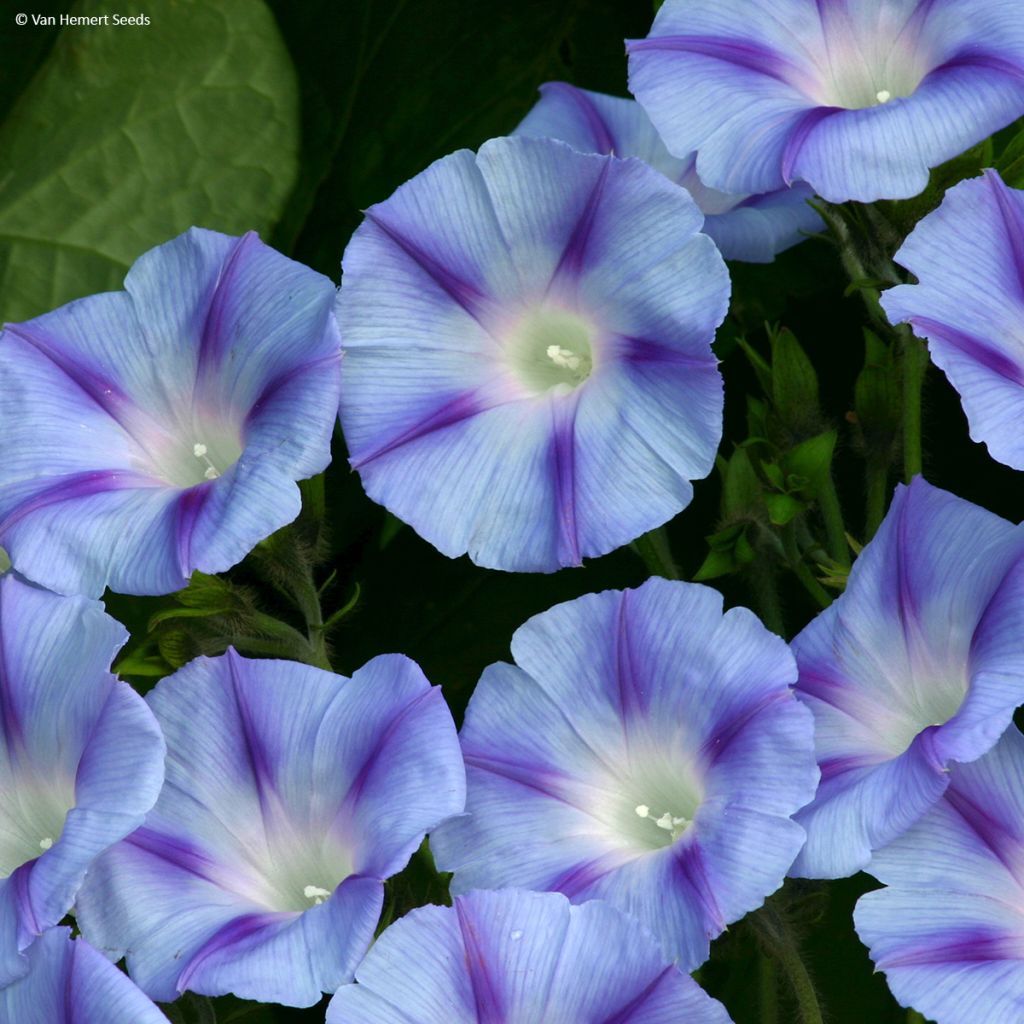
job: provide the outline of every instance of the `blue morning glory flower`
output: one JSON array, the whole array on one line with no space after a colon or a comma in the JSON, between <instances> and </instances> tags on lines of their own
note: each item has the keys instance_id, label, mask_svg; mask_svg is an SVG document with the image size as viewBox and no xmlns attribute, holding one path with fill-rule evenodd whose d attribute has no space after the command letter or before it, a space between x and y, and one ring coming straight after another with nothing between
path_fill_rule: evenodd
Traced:
<instances>
[{"instance_id":1,"label":"blue morning glory flower","mask_svg":"<svg viewBox=\"0 0 1024 1024\"><path fill-rule=\"evenodd\" d=\"M710 344L729 303L728 271L712 242L700 232L702 216L689 195L640 161L581 154L562 142L519 137L489 141L475 154L464 150L439 160L368 212L346 250L339 313L345 349L341 417L352 460L368 493L452 558L467 552L480 565L518 571L551 571L615 549L673 517L692 499L692 481L709 473L722 430L722 382Z\"/></svg>"},{"instance_id":2,"label":"blue morning glory flower","mask_svg":"<svg viewBox=\"0 0 1024 1024\"><path fill-rule=\"evenodd\" d=\"M1024 996L1024 737L1013 725L991 751L971 764L954 766L943 798L912 828L873 859L870 871L889 886L861 898L854 913L857 930L896 998L905 1006L914 1006L937 1024L1006 1024L1020 1019Z\"/></svg>"},{"instance_id":3,"label":"blue morning glory flower","mask_svg":"<svg viewBox=\"0 0 1024 1024\"><path fill-rule=\"evenodd\" d=\"M76 907L83 936L106 953L127 955L129 975L152 999L169 1002L186 989L208 995L232 993L243 998L299 1006L310 1005L348 980L372 940L383 900L383 880L402 868L430 828L463 809L465 780L455 727L439 688L432 687L414 663L398 655L377 657L348 679L294 662L244 659L231 650L221 658L199 658L158 684L146 698L167 736L167 784L144 826L94 864Z\"/></svg>"},{"instance_id":4,"label":"blue morning glory flower","mask_svg":"<svg viewBox=\"0 0 1024 1024\"><path fill-rule=\"evenodd\" d=\"M885 520L852 569L846 591L799 634L791 644L801 672L796 693L813 710L822 780L814 802L795 817L808 832L807 844L794 865L793 874L825 878L847 876L868 865L874 851L888 844L918 820L947 789L950 763L972 761L990 749L1010 723L1014 708L1024 700L1024 651L1021 646L1021 624L1024 607L1024 530L917 478L909 487L899 487Z\"/></svg>"},{"instance_id":5,"label":"blue morning glory flower","mask_svg":"<svg viewBox=\"0 0 1024 1024\"><path fill-rule=\"evenodd\" d=\"M509 886L562 892L575 903L599 897L637 918L687 970L707 958L710 940L779 887L805 836L789 816L811 799L816 785L811 716L792 694L797 669L786 644L743 607L722 613L722 596L708 587L653 578L637 589L593 594L557 606L525 623L512 638L513 665L499 663L486 669L470 702L461 735L468 780L467 815L451 820L431 837L438 866L454 873L453 892Z\"/></svg>"},{"instance_id":6,"label":"blue morning glory flower","mask_svg":"<svg viewBox=\"0 0 1024 1024\"><path fill-rule=\"evenodd\" d=\"M725 1007L705 994L693 980L668 961L653 939L634 921L600 900L573 907L562 894L504 890L456 896L452 907L428 906L414 910L384 931L356 972L358 984L342 986L329 1005L326 1024L489 1024L548 1021L563 1024L730 1024Z\"/></svg>"},{"instance_id":7,"label":"blue morning glory flower","mask_svg":"<svg viewBox=\"0 0 1024 1024\"><path fill-rule=\"evenodd\" d=\"M120 970L82 939L70 940L70 928L54 927L45 932L27 951L28 974L0 991L0 1020L6 1024L168 1024L167 1018Z\"/></svg>"},{"instance_id":8,"label":"blue morning glory flower","mask_svg":"<svg viewBox=\"0 0 1024 1024\"><path fill-rule=\"evenodd\" d=\"M648 38L629 42L631 88L673 154L697 152L697 173L710 186L732 193L764 193L802 180L830 202L905 198L923 191L930 171L1024 114L1024 23L1017 0L668 0L660 8Z\"/></svg>"},{"instance_id":9,"label":"blue morning glory flower","mask_svg":"<svg viewBox=\"0 0 1024 1024\"><path fill-rule=\"evenodd\" d=\"M157 798L164 776L164 744L157 724L142 698L109 673L112 658L127 638L124 629L106 614L99 602L76 597L61 597L35 587L9 572L0 576L0 827L0 987L23 975L29 966L25 952L39 934L58 923L70 909L87 870L98 855L139 826Z\"/></svg>"},{"instance_id":10,"label":"blue morning glory flower","mask_svg":"<svg viewBox=\"0 0 1024 1024\"><path fill-rule=\"evenodd\" d=\"M821 218L806 202L814 196L812 190L803 184L762 195L729 195L704 186L696 172L694 155L680 160L669 153L643 109L635 101L583 90L563 82L551 82L541 86L541 98L513 134L560 139L582 152L614 154L619 157L637 157L688 190L705 216L703 231L714 240L725 259L756 262L771 262L776 254L802 241L807 234L822 230Z\"/></svg>"},{"instance_id":11,"label":"blue morning glory flower","mask_svg":"<svg viewBox=\"0 0 1024 1024\"><path fill-rule=\"evenodd\" d=\"M125 291L90 296L24 323L7 325L0 337L0 430L7 452L0 465L0 540L18 571L54 591L98 596L106 586L127 594L160 594L183 588L194 568L214 574L233 566L259 541L297 516L301 499L295 482L326 467L338 396L339 339L330 309L335 289L328 279L276 253L251 233L239 239L196 228L138 258L125 279Z\"/></svg>"},{"instance_id":12,"label":"blue morning glory flower","mask_svg":"<svg viewBox=\"0 0 1024 1024\"><path fill-rule=\"evenodd\" d=\"M1024 469L1024 279L1024 192L1006 186L997 172L989 170L982 178L962 182L947 192L941 207L920 221L894 257L918 278L917 284L894 287L883 294L881 302L892 323L908 322L917 334L928 339L931 357L944 371L961 396L973 440L985 443L992 457L1016 469Z\"/></svg>"}]
</instances>

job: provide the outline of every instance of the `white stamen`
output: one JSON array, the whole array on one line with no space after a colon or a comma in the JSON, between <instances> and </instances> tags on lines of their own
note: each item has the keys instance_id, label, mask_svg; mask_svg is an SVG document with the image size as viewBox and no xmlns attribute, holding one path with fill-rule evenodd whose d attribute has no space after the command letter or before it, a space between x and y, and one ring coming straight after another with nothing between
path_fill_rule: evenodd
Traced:
<instances>
[{"instance_id":1,"label":"white stamen","mask_svg":"<svg viewBox=\"0 0 1024 1024\"><path fill-rule=\"evenodd\" d=\"M45 837L39 841L39 846L42 850L46 851L53 847L54 840L50 837Z\"/></svg>"},{"instance_id":2,"label":"white stamen","mask_svg":"<svg viewBox=\"0 0 1024 1024\"><path fill-rule=\"evenodd\" d=\"M320 905L331 895L331 891L312 885L306 885L303 890L304 898L313 900L314 905Z\"/></svg>"},{"instance_id":3,"label":"white stamen","mask_svg":"<svg viewBox=\"0 0 1024 1024\"><path fill-rule=\"evenodd\" d=\"M670 813L666 812L654 822L658 827L667 831L671 831L673 828L673 819Z\"/></svg>"},{"instance_id":4,"label":"white stamen","mask_svg":"<svg viewBox=\"0 0 1024 1024\"><path fill-rule=\"evenodd\" d=\"M883 89L876 93L876 99L879 104L886 104L892 97L891 92Z\"/></svg>"},{"instance_id":5,"label":"white stamen","mask_svg":"<svg viewBox=\"0 0 1024 1024\"><path fill-rule=\"evenodd\" d=\"M557 366L572 370L578 370L581 361L580 357L571 351L553 343L546 348L546 354Z\"/></svg>"},{"instance_id":6,"label":"white stamen","mask_svg":"<svg viewBox=\"0 0 1024 1024\"><path fill-rule=\"evenodd\" d=\"M635 807L635 812L639 817L644 818L648 818L650 811L649 806L644 804L640 804Z\"/></svg>"},{"instance_id":7,"label":"white stamen","mask_svg":"<svg viewBox=\"0 0 1024 1024\"><path fill-rule=\"evenodd\" d=\"M196 458L201 460L206 463L207 467L204 473L204 477L208 480L216 479L221 475L208 456L208 447L200 441L193 445L193 453Z\"/></svg>"}]
</instances>

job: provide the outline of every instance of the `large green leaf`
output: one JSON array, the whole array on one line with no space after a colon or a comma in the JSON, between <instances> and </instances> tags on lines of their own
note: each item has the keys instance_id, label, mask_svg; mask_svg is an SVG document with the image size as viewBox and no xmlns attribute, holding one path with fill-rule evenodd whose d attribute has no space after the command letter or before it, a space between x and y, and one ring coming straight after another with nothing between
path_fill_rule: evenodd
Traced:
<instances>
[{"instance_id":1,"label":"large green leaf","mask_svg":"<svg viewBox=\"0 0 1024 1024\"><path fill-rule=\"evenodd\" d=\"M293 184L297 172L298 116L294 69L263 0L162 0L145 4L148 26L65 27L45 64L21 96L0 131L0 315L7 320L25 319L83 294L118 287L126 269L140 253L196 224L236 234L252 228L266 232L273 225ZM75 6L75 15L109 13L109 4L88 0ZM122 5L122 16L136 13L129 4Z\"/></svg>"}]
</instances>

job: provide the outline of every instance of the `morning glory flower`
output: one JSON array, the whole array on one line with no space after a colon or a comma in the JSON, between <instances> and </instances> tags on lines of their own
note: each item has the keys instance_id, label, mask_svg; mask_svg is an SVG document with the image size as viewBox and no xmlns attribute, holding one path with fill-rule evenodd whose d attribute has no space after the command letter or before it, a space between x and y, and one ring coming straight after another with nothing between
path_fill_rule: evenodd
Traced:
<instances>
[{"instance_id":1,"label":"morning glory flower","mask_svg":"<svg viewBox=\"0 0 1024 1024\"><path fill-rule=\"evenodd\" d=\"M185 990L308 1007L349 980L373 937L383 901L383 880L403 868L430 828L463 809L465 778L455 728L439 688L431 687L416 664L397 654L375 658L348 679L296 662L245 659L232 650L217 659L199 658L158 684L147 699L168 740L167 784L144 826L94 864L78 902L78 920L85 938L109 955L126 954L130 977L155 1001L171 1001Z\"/></svg>"},{"instance_id":2,"label":"morning glory flower","mask_svg":"<svg viewBox=\"0 0 1024 1024\"><path fill-rule=\"evenodd\" d=\"M68 927L56 927L48 930L27 950L28 974L0 991L0 1020L7 1024L168 1024L167 1018L121 971L82 939L71 941Z\"/></svg>"},{"instance_id":3,"label":"morning glory flower","mask_svg":"<svg viewBox=\"0 0 1024 1024\"><path fill-rule=\"evenodd\" d=\"M1024 738L1012 725L993 749L974 763L954 766L944 797L909 831L874 857L870 871L890 887L862 896L855 911L856 928L878 969L884 972L893 994L903 1005L915 1007L938 1024L1006 1024L1020 1019L1024 998Z\"/></svg>"},{"instance_id":4,"label":"morning glory flower","mask_svg":"<svg viewBox=\"0 0 1024 1024\"><path fill-rule=\"evenodd\" d=\"M454 872L453 892L510 886L562 892L575 903L599 897L637 918L688 971L707 959L710 940L778 888L805 838L789 816L811 799L816 785L811 716L791 693L797 670L786 644L743 607L722 613L722 596L708 587L653 578L637 589L586 595L530 619L512 638L514 665L493 664L484 673L469 704L461 736L468 777L467 814L444 825L431 839L439 868Z\"/></svg>"},{"instance_id":5,"label":"morning glory flower","mask_svg":"<svg viewBox=\"0 0 1024 1024\"><path fill-rule=\"evenodd\" d=\"M87 870L97 856L139 826L156 799L163 781L165 747L157 724L142 698L108 671L112 658L128 637L123 628L105 613L99 602L76 597L61 597L35 587L9 572L0 576L0 805L0 987L29 970L25 952L39 934L58 923L70 909Z\"/></svg>"},{"instance_id":6,"label":"morning glory flower","mask_svg":"<svg viewBox=\"0 0 1024 1024\"><path fill-rule=\"evenodd\" d=\"M996 171L988 170L982 178L964 181L947 192L941 207L920 221L894 257L917 277L919 283L894 287L883 294L881 302L892 323L908 322L917 334L928 339L930 355L960 394L973 440L985 443L992 457L1014 468L1024 470L1024 292L1024 192L1007 187Z\"/></svg>"},{"instance_id":7,"label":"morning glory flower","mask_svg":"<svg viewBox=\"0 0 1024 1024\"><path fill-rule=\"evenodd\" d=\"M992 747L1009 724L1014 710L1024 699L1024 649L1022 645L1024 532L1001 518L916 478L909 487L900 486L878 533L855 562L845 592L801 632L791 644L801 672L796 692L815 716L817 751L822 780L814 802L795 817L809 833L807 843L791 873L820 878L844 877L868 866L874 851L888 844L918 820L946 791L951 763L973 761Z\"/></svg>"},{"instance_id":8,"label":"morning glory flower","mask_svg":"<svg viewBox=\"0 0 1024 1024\"><path fill-rule=\"evenodd\" d=\"M668 0L660 7L648 38L628 42L631 88L673 154L697 152L697 171L705 183L729 193L764 193L802 180L830 202L916 196L926 187L930 171L1024 114L1024 23L1017 0Z\"/></svg>"},{"instance_id":9,"label":"morning glory flower","mask_svg":"<svg viewBox=\"0 0 1024 1024\"><path fill-rule=\"evenodd\" d=\"M706 187L696 174L694 154L682 160L670 154L643 110L635 101L584 90L562 82L551 82L541 86L541 98L513 134L560 139L582 152L614 154L619 157L637 157L688 190L705 217L703 231L712 238L726 259L770 263L776 254L803 240L807 234L822 230L820 218L807 202L814 194L806 185L780 189L765 195L729 195Z\"/></svg>"},{"instance_id":10,"label":"morning glory flower","mask_svg":"<svg viewBox=\"0 0 1024 1024\"><path fill-rule=\"evenodd\" d=\"M542 1021L581 1024L730 1024L725 1007L705 994L693 980L668 961L649 934L634 921L600 900L573 907L561 894L504 890L493 892L479 891L456 897L452 907L428 906L414 910L384 931L356 972L358 984L342 986L329 1005L326 1024L531 1024Z\"/></svg>"},{"instance_id":11,"label":"morning glory flower","mask_svg":"<svg viewBox=\"0 0 1024 1024\"><path fill-rule=\"evenodd\" d=\"M722 382L710 344L729 303L729 275L711 240L699 232L703 217L687 193L641 162L577 152L562 142L519 137L491 140L476 154L462 150L438 161L370 210L346 250L338 313L345 345L341 418L352 461L368 493L451 558L467 552L481 566L522 571L550 571L614 549L670 519L691 501L693 481L710 472L722 429Z\"/></svg>"},{"instance_id":12,"label":"morning glory flower","mask_svg":"<svg viewBox=\"0 0 1024 1024\"><path fill-rule=\"evenodd\" d=\"M125 291L90 296L24 323L7 325L0 336L0 434L5 440L5 455L0 464L0 540L18 571L54 591L98 596L107 587L129 594L165 594L185 586L193 570L218 573L237 563L263 538L295 518L301 506L296 480L316 474L326 466L338 395L339 340L331 309L335 287L326 278L276 253L251 233L239 239L196 228L140 257L126 276Z\"/></svg>"}]
</instances>

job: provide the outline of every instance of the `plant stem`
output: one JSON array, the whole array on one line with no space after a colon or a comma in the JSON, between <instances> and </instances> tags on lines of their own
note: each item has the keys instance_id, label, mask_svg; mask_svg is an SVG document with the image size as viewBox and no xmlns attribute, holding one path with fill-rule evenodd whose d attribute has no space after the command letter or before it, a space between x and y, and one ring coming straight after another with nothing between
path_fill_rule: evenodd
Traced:
<instances>
[{"instance_id":1,"label":"plant stem","mask_svg":"<svg viewBox=\"0 0 1024 1024\"><path fill-rule=\"evenodd\" d=\"M829 471L824 483L816 495L819 507L825 526L828 551L831 557L841 565L849 565L849 550L846 538L846 531L840 503L831 471Z\"/></svg>"},{"instance_id":2,"label":"plant stem","mask_svg":"<svg viewBox=\"0 0 1024 1024\"><path fill-rule=\"evenodd\" d=\"M751 921L768 953L777 961L787 978L798 1006L801 1024L823 1024L822 1012L813 983L800 955L796 940L786 921L769 901L751 916Z\"/></svg>"},{"instance_id":3,"label":"plant stem","mask_svg":"<svg viewBox=\"0 0 1024 1024\"><path fill-rule=\"evenodd\" d=\"M822 609L827 608L832 602L832 598L814 576L804 560L797 543L792 521L784 527L781 532L783 546L789 566L810 595ZM843 540L844 549L846 547L845 534Z\"/></svg>"},{"instance_id":4,"label":"plant stem","mask_svg":"<svg viewBox=\"0 0 1024 1024\"><path fill-rule=\"evenodd\" d=\"M682 578L672 556L666 528L663 526L642 535L633 542L631 546L644 563L650 574L672 580L678 580Z\"/></svg>"},{"instance_id":5,"label":"plant stem","mask_svg":"<svg viewBox=\"0 0 1024 1024\"><path fill-rule=\"evenodd\" d=\"M904 473L904 482L909 483L914 476L922 473L922 399L923 385L928 362L927 351L923 342L912 334L909 329L901 328L899 334L902 353L902 406Z\"/></svg>"},{"instance_id":6,"label":"plant stem","mask_svg":"<svg viewBox=\"0 0 1024 1024\"><path fill-rule=\"evenodd\" d=\"M761 954L759 958L758 968L760 1024L778 1024L778 986L775 969L773 962L767 955Z\"/></svg>"},{"instance_id":7,"label":"plant stem","mask_svg":"<svg viewBox=\"0 0 1024 1024\"><path fill-rule=\"evenodd\" d=\"M746 567L745 576L753 596L756 609L767 628L785 638L786 632L774 569L768 559L762 554Z\"/></svg>"},{"instance_id":8,"label":"plant stem","mask_svg":"<svg viewBox=\"0 0 1024 1024\"><path fill-rule=\"evenodd\" d=\"M868 543L877 531L884 517L888 492L889 460L883 457L869 456L866 468L866 505L865 524L863 541Z\"/></svg>"},{"instance_id":9,"label":"plant stem","mask_svg":"<svg viewBox=\"0 0 1024 1024\"><path fill-rule=\"evenodd\" d=\"M917 1011L913 1009L909 1009L907 1013L907 1024L927 1024L927 1021L925 1017Z\"/></svg>"}]
</instances>

